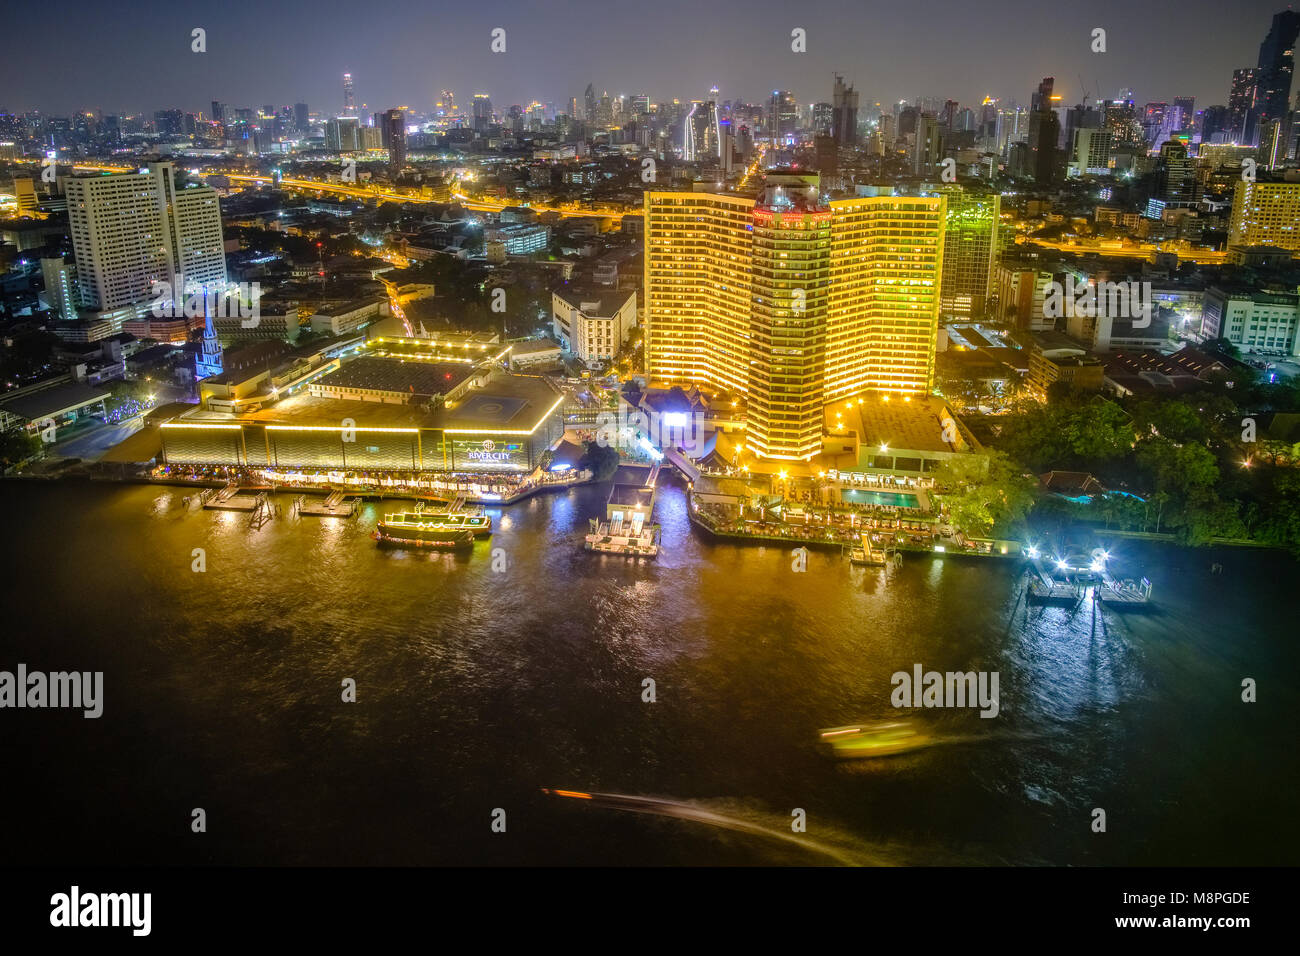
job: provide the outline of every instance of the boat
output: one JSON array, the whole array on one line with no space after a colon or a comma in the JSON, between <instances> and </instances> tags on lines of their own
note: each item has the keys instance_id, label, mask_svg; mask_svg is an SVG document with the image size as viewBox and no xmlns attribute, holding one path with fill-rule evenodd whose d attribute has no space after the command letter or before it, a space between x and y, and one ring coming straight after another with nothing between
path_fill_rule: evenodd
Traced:
<instances>
[{"instance_id":1,"label":"boat","mask_svg":"<svg viewBox=\"0 0 1300 956\"><path fill-rule=\"evenodd\" d=\"M489 515L470 512L446 510L448 511L423 511L419 513L419 520L424 523L430 523L437 527L452 530L468 530L475 537L486 537L492 535L492 521Z\"/></svg>"},{"instance_id":2,"label":"boat","mask_svg":"<svg viewBox=\"0 0 1300 956\"><path fill-rule=\"evenodd\" d=\"M820 741L829 749L832 756L841 759L871 758L897 755L930 746L934 741L931 735L910 721L888 721L875 723L855 725L825 729L820 732Z\"/></svg>"},{"instance_id":3,"label":"boat","mask_svg":"<svg viewBox=\"0 0 1300 956\"><path fill-rule=\"evenodd\" d=\"M421 548L440 550L464 550L472 548L475 540L475 531L465 527L456 527L430 520L431 516L416 512L401 512L386 515L378 523L373 536L380 545Z\"/></svg>"}]
</instances>

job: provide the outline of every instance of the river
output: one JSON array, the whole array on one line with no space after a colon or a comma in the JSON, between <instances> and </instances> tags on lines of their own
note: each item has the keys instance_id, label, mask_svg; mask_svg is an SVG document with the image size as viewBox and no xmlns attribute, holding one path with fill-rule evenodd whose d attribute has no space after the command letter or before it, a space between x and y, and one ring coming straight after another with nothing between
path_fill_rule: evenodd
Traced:
<instances>
[{"instance_id":1,"label":"river","mask_svg":"<svg viewBox=\"0 0 1300 956\"><path fill-rule=\"evenodd\" d=\"M1117 542L1115 560L1154 582L1155 614L1027 607L1016 563L909 553L896 571L852 567L838 553L814 551L799 574L787 549L716 542L688 523L684 487L665 474L656 506L664 550L653 563L583 552L587 519L602 514L607 486L570 488L493 511L498 533L464 556L380 550L368 536L386 505L367 502L354 521L288 515L252 530L246 515L186 509L183 488L84 482L6 482L3 669L103 671L104 713L3 709L5 863L476 864L1291 864L1297 857L1295 736L1300 707L1293 604L1298 564L1276 553ZM940 745L889 759L835 763L817 748L818 729L901 716L890 704L891 673L924 669L998 671L1001 713L986 720L972 710L917 711ZM622 803L549 796L543 788L659 798L638 813ZM1258 681L1258 703L1241 702L1241 681ZM1092 832L1095 808L1106 811L1106 833ZM205 811L206 832L192 832L193 809ZM342 701L344 679L356 681L356 702ZM204 551L206 571L192 571L195 548ZM806 833L791 832L796 810L806 817Z\"/></svg>"}]
</instances>

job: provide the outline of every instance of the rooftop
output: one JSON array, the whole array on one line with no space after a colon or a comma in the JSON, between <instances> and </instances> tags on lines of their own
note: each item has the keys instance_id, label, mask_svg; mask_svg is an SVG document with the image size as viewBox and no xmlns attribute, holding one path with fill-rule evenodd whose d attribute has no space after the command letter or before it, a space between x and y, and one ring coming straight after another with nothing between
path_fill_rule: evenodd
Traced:
<instances>
[{"instance_id":1,"label":"rooftop","mask_svg":"<svg viewBox=\"0 0 1300 956\"><path fill-rule=\"evenodd\" d=\"M470 374L471 368L463 363L410 361L372 356L361 356L345 363L337 370L318 379L315 384L323 388L360 389L404 393L414 396L431 396L445 394L460 385Z\"/></svg>"}]
</instances>

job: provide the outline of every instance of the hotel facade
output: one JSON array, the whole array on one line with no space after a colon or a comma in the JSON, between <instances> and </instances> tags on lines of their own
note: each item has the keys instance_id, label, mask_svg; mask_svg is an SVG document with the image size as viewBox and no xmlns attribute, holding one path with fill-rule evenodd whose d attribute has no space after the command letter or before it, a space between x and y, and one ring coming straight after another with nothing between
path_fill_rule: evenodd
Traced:
<instances>
[{"instance_id":1,"label":"hotel facade","mask_svg":"<svg viewBox=\"0 0 1300 956\"><path fill-rule=\"evenodd\" d=\"M743 396L748 408L746 444L760 458L808 460L822 451L824 406L862 393L927 394L932 387L946 216L946 197L867 197L821 202L816 176L768 173L760 197L687 192L646 193L646 372L656 384L704 384Z\"/></svg>"}]
</instances>

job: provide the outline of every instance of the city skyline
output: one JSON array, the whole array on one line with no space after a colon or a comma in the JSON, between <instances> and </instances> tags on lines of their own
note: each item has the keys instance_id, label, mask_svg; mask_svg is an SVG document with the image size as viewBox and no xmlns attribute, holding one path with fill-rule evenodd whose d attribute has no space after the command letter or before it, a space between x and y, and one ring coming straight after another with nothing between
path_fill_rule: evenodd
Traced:
<instances>
[{"instance_id":1,"label":"city skyline","mask_svg":"<svg viewBox=\"0 0 1300 956\"><path fill-rule=\"evenodd\" d=\"M1233 70L1254 65L1277 3L1254 2L1231 11L1205 2L1181 5L1176 16L1112 2L1036 24L1031 3L1000 4L1000 15L985 7L928 17L930 3L871 13L871 36L843 27L862 15L846 3L820 3L793 13L766 2L747 6L742 19L693 33L691 7L676 2L657 8L654 18L633 19L590 2L564 9L599 36L594 45L575 30L554 29L559 12L539 9L439 12L404 4L378 22L385 45L317 25L332 22L341 5L325 4L321 16L295 25L301 41L285 50L276 23L290 11L230 14L204 25L203 17L159 7L147 45L162 56L152 72L146 59L97 56L94 49L63 61L54 76L44 69L37 48L17 49L6 60L1 109L59 115L83 110L132 113L172 107L204 113L213 99L246 105L307 103L325 115L343 110L342 73L353 74L358 105L372 112L403 104L419 112L431 109L440 90L451 89L465 102L485 91L499 104L553 102L560 108L590 84L615 96L648 93L653 102L702 98L717 84L721 99L760 103L772 89L791 90L801 105L830 100L834 71L860 91L862 106L943 95L968 105L989 97L1022 102L1041 76L1055 76L1063 104L1133 89L1137 102L1159 102L1192 95L1201 106L1226 103ZM96 50L141 43L140 36L86 5L78 19L97 40ZM719 66L718 45L754 53ZM791 53L791 30L807 32L807 53ZM491 30L505 29L506 52L490 53ZM1092 53L1092 30L1106 29L1107 53ZM205 29L206 53L191 52L191 30ZM175 63L185 66L162 86L155 81L160 69ZM259 63L258 70L230 71L232 57ZM1195 42L1199 54L1192 60L1180 51ZM95 88L97 102L86 102L85 88ZM1203 36L1218 38L1207 51ZM1003 49L1014 37L1016 51Z\"/></svg>"}]
</instances>

